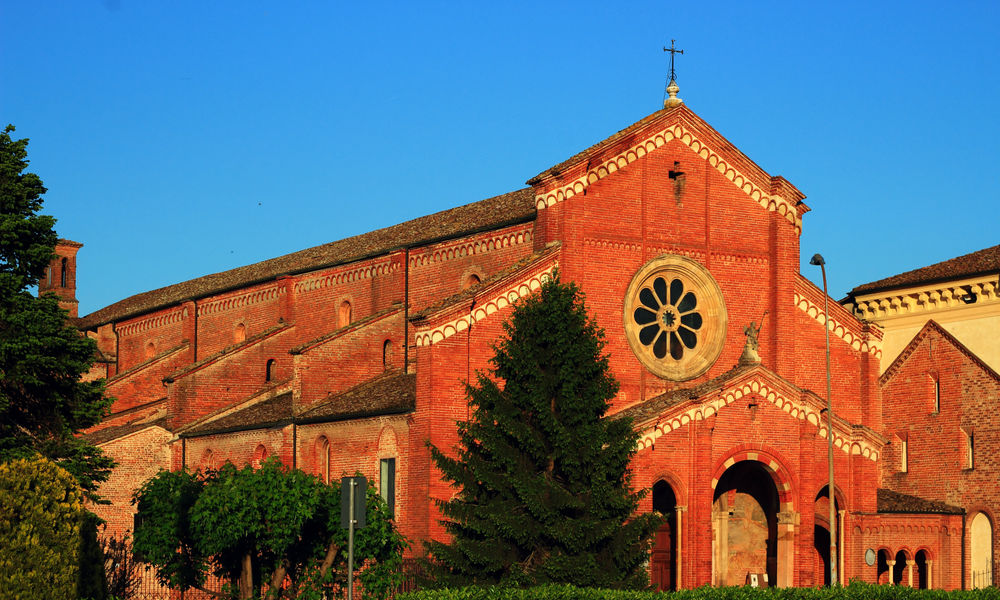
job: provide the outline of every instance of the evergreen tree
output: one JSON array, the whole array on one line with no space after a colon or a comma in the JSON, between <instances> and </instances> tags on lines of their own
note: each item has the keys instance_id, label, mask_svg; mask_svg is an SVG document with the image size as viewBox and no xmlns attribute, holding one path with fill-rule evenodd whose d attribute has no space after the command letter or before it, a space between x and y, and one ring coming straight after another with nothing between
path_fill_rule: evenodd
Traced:
<instances>
[{"instance_id":1,"label":"evergreen tree","mask_svg":"<svg viewBox=\"0 0 1000 600\"><path fill-rule=\"evenodd\" d=\"M53 255L56 241L53 217L37 214L42 206L41 195L46 191L39 176L27 172L27 139L11 140L12 126L8 125L0 136L0 461L32 456L36 451L53 460L75 477L89 498L96 499L96 487L108 477L113 463L100 449L74 435L80 431L98 423L108 410L111 400L104 397L103 382L83 382L80 377L90 369L96 350L94 342L67 324L67 312L58 307L58 298L50 293L38 298L30 292L43 275Z\"/></svg>"},{"instance_id":2,"label":"evergreen tree","mask_svg":"<svg viewBox=\"0 0 1000 600\"><path fill-rule=\"evenodd\" d=\"M496 347L490 373L479 373L476 384L467 386L473 411L469 420L458 424L460 439L457 456L453 459L431 445L432 458L448 480L461 490L454 499L440 504L451 543L430 542L431 575L440 585L481 584L530 585L554 582L606 588L642 588L649 584L644 564L659 518L651 514L634 515L643 493L632 491L628 467L638 439L629 420L604 418L618 387L603 351L603 333L588 316L581 291L574 284L562 284L556 278L516 306Z\"/></svg>"}]
</instances>

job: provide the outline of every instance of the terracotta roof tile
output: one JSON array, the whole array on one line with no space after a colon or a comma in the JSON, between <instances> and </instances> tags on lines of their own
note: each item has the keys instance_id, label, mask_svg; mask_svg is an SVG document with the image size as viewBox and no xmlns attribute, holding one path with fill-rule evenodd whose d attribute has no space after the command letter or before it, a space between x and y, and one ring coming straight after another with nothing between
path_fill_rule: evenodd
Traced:
<instances>
[{"instance_id":1,"label":"terracotta roof tile","mask_svg":"<svg viewBox=\"0 0 1000 600\"><path fill-rule=\"evenodd\" d=\"M887 489L877 489L877 512L882 513L923 513L946 514L962 514L964 509L941 502L929 500L897 492Z\"/></svg>"},{"instance_id":2,"label":"terracotta roof tile","mask_svg":"<svg viewBox=\"0 0 1000 600\"><path fill-rule=\"evenodd\" d=\"M708 393L722 388L726 382L751 370L758 367L758 365L738 365L728 371L716 377L694 386L670 391L625 409L611 416L611 418L631 418L634 423L638 424L657 417L667 409L688 400L700 398Z\"/></svg>"},{"instance_id":3,"label":"terracotta roof tile","mask_svg":"<svg viewBox=\"0 0 1000 600\"><path fill-rule=\"evenodd\" d=\"M416 375L406 374L398 370L392 370L374 379L327 398L297 417L296 422L302 423L341 420L407 412L414 410L416 394Z\"/></svg>"},{"instance_id":4,"label":"terracotta roof tile","mask_svg":"<svg viewBox=\"0 0 1000 600\"><path fill-rule=\"evenodd\" d=\"M96 311L76 321L78 327L88 329L189 300L274 279L279 276L297 274L377 256L399 248L426 244L534 219L536 212L532 188L523 189L419 218L396 225L249 265L138 294Z\"/></svg>"},{"instance_id":5,"label":"terracotta roof tile","mask_svg":"<svg viewBox=\"0 0 1000 600\"><path fill-rule=\"evenodd\" d=\"M948 260L861 285L856 287L848 293L848 298L880 291L934 282L986 274L1000 274L1000 244Z\"/></svg>"},{"instance_id":6,"label":"terracotta roof tile","mask_svg":"<svg viewBox=\"0 0 1000 600\"><path fill-rule=\"evenodd\" d=\"M196 437L209 434L269 427L285 421L291 422L293 411L293 400L291 392L286 392L251 405L214 420L208 421L184 431L180 435L184 437Z\"/></svg>"},{"instance_id":7,"label":"terracotta roof tile","mask_svg":"<svg viewBox=\"0 0 1000 600\"><path fill-rule=\"evenodd\" d=\"M166 422L166 415L154 420L128 423L121 425L107 427L82 436L87 441L93 444L98 445L106 443L144 429L151 427L159 427L167 429Z\"/></svg>"}]
</instances>

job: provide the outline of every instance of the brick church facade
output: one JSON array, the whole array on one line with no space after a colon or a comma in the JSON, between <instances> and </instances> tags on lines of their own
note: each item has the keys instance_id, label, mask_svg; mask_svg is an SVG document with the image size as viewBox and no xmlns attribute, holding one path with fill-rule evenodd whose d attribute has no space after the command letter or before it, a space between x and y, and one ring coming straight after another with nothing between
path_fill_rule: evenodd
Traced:
<instances>
[{"instance_id":1,"label":"brick church facade","mask_svg":"<svg viewBox=\"0 0 1000 600\"><path fill-rule=\"evenodd\" d=\"M778 587L823 585L832 528L838 542L841 579L952 589L973 586L972 563L993 582L997 472L994 452L999 381L996 372L934 321L927 324L888 369L882 362L883 328L839 303L830 302L833 432L827 428L824 293L799 273L799 238L807 208L803 194L784 178L768 174L682 103L653 114L530 179L524 189L274 259L146 292L76 319L79 328L97 341L101 357L90 376L107 378L114 412L88 435L120 464L101 492L112 504L96 508L116 531L132 527L132 490L159 470L253 463L270 456L328 480L361 470L391 499L400 531L415 541L444 535L433 501L454 495L432 464L425 442L447 449L457 441L455 422L469 415L463 382L488 365L492 345L516 302L554 273L583 287L591 314L606 333L612 371L622 386L608 417L630 416L641 437L633 465L635 485L651 490L640 510L667 514L650 557L651 578L662 589L745 583L751 575ZM64 243L41 290L59 293L73 309L77 243ZM835 446L835 522L829 523L827 436ZM935 406L930 372L961 401ZM971 527L983 528L982 514L990 537L973 557ZM933 466L952 441L960 464ZM971 462L971 434L981 459Z\"/></svg>"}]
</instances>

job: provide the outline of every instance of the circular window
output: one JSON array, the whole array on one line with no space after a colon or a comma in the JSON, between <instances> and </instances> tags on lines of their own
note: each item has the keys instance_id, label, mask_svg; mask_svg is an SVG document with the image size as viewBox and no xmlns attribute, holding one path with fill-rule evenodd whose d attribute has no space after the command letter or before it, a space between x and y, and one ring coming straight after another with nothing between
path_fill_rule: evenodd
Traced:
<instances>
[{"instance_id":1,"label":"circular window","mask_svg":"<svg viewBox=\"0 0 1000 600\"><path fill-rule=\"evenodd\" d=\"M646 367L656 375L674 381L684 381L701 375L716 361L724 345L727 319L725 306L719 286L705 268L694 260L679 255L663 255L644 265L633 278L627 290L624 305L624 327L629 344L633 352Z\"/></svg>"}]
</instances>

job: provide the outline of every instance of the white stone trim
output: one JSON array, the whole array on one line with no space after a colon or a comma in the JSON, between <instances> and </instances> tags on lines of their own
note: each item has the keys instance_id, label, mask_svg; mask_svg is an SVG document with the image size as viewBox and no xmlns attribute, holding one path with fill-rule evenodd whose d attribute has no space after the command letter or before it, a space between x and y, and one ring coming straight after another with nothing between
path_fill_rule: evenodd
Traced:
<instances>
[{"instance_id":1,"label":"white stone trim","mask_svg":"<svg viewBox=\"0 0 1000 600\"><path fill-rule=\"evenodd\" d=\"M478 323L498 311L512 304L522 297L529 295L540 288L542 284L549 279L557 264L553 263L543 271L536 273L521 281L506 287L504 291L481 303L471 312L427 331L417 332L415 338L417 347L432 345L467 329L472 324Z\"/></svg>"},{"instance_id":2,"label":"white stone trim","mask_svg":"<svg viewBox=\"0 0 1000 600\"><path fill-rule=\"evenodd\" d=\"M794 226L797 234L801 233L802 220L793 204L779 195L770 195L759 187L751 182L749 178L728 163L689 130L678 123L657 132L615 156L592 168L584 175L571 182L536 195L536 209L541 210L568 199L582 192L590 185L643 157L650 152L674 140L679 140L704 159L721 174L764 208L782 215Z\"/></svg>"},{"instance_id":3,"label":"white stone trim","mask_svg":"<svg viewBox=\"0 0 1000 600\"><path fill-rule=\"evenodd\" d=\"M855 350L869 353L877 358L881 358L882 352L880 341L873 339L864 339L860 336L852 332L843 324L831 317L828 322L830 333L840 338ZM795 305L822 326L825 322L823 309L812 302L804 296L795 291L794 298Z\"/></svg>"},{"instance_id":4,"label":"white stone trim","mask_svg":"<svg viewBox=\"0 0 1000 600\"><path fill-rule=\"evenodd\" d=\"M789 399L776 390L771 388L759 377L755 377L741 384L734 384L720 391L715 399L692 407L650 427L640 431L639 450L651 447L659 437L694 421L706 419L717 414L723 407L752 394L772 404L798 420L804 420L818 427L818 436L825 439L828 434L827 422L821 416L819 407L810 407L800 401ZM849 455L859 455L876 462L879 456L879 448L862 439L857 439L852 435L837 431L835 427L834 436L834 446Z\"/></svg>"}]
</instances>

